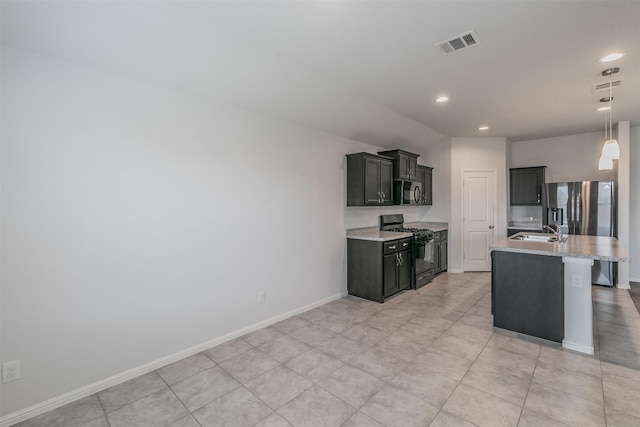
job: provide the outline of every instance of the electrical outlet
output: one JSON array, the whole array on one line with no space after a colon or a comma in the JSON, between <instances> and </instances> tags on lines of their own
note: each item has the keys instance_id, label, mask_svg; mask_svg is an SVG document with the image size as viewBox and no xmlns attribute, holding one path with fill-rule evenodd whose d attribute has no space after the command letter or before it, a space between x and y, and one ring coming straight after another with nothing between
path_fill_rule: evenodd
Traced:
<instances>
[{"instance_id":1,"label":"electrical outlet","mask_svg":"<svg viewBox=\"0 0 640 427\"><path fill-rule=\"evenodd\" d=\"M265 302L265 293L264 291L260 291L258 294L258 303L261 304Z\"/></svg>"},{"instance_id":2,"label":"electrical outlet","mask_svg":"<svg viewBox=\"0 0 640 427\"><path fill-rule=\"evenodd\" d=\"M4 363L2 365L2 383L6 383L14 381L20 379L20 360Z\"/></svg>"},{"instance_id":3,"label":"electrical outlet","mask_svg":"<svg viewBox=\"0 0 640 427\"><path fill-rule=\"evenodd\" d=\"M582 276L577 274L573 274L572 277L572 286L576 288L582 288L583 286Z\"/></svg>"}]
</instances>

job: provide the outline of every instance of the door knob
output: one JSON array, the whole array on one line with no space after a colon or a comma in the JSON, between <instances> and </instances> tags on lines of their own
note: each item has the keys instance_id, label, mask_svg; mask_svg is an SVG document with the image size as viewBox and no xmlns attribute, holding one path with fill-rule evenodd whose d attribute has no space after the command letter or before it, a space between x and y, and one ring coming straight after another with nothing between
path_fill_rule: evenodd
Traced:
<instances>
[{"instance_id":1,"label":"door knob","mask_svg":"<svg viewBox=\"0 0 640 427\"><path fill-rule=\"evenodd\" d=\"M495 226L491 225L487 228L492 229L494 229L494 227Z\"/></svg>"}]
</instances>

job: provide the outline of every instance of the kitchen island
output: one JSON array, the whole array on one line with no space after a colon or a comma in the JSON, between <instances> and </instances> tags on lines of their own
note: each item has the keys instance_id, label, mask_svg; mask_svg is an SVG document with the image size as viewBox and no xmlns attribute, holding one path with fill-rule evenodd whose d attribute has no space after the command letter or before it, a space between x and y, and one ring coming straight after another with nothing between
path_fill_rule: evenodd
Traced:
<instances>
[{"instance_id":1,"label":"kitchen island","mask_svg":"<svg viewBox=\"0 0 640 427\"><path fill-rule=\"evenodd\" d=\"M507 238L490 246L492 257L492 312L494 316L494 326L559 342L566 348L590 354L594 354L591 285L591 268L594 259L616 262L628 262L631 258L625 248L620 247L616 238L597 236L569 235L567 242L526 241Z\"/></svg>"}]
</instances>

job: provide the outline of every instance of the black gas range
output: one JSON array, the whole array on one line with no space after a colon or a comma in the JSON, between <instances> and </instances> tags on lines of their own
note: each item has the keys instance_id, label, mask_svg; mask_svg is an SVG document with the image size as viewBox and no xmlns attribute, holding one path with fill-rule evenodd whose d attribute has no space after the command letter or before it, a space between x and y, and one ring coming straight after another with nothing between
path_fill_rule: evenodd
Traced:
<instances>
[{"instance_id":1,"label":"black gas range","mask_svg":"<svg viewBox=\"0 0 640 427\"><path fill-rule=\"evenodd\" d=\"M433 280L435 264L434 232L428 229L407 227L404 226L404 218L402 214L395 214L391 215L380 215L380 230L389 231L412 233L413 237L412 260L412 269L413 273L412 288L417 289L427 284Z\"/></svg>"}]
</instances>

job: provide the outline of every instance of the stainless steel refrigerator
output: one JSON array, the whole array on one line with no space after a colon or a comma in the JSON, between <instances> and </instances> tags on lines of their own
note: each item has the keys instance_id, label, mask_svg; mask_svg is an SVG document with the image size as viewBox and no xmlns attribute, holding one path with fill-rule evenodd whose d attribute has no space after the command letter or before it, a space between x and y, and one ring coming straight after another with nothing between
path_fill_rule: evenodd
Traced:
<instances>
[{"instance_id":1,"label":"stainless steel refrigerator","mask_svg":"<svg viewBox=\"0 0 640 427\"><path fill-rule=\"evenodd\" d=\"M546 223L550 225L559 224L565 234L616 237L616 208L614 186L613 181L583 181L578 182L550 183L546 184ZM614 263L595 260L592 270L592 284L611 286L615 285L615 274Z\"/></svg>"}]
</instances>

